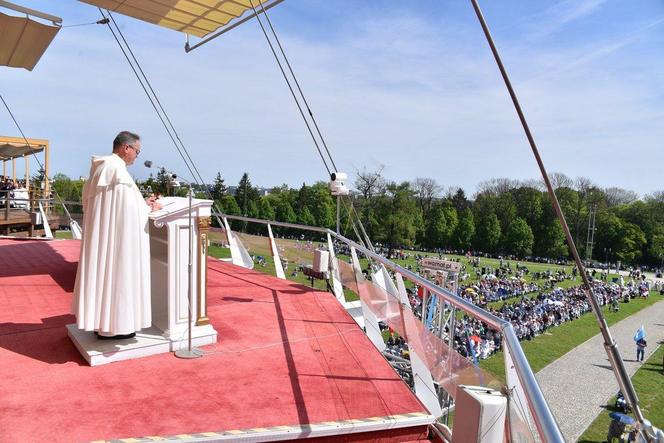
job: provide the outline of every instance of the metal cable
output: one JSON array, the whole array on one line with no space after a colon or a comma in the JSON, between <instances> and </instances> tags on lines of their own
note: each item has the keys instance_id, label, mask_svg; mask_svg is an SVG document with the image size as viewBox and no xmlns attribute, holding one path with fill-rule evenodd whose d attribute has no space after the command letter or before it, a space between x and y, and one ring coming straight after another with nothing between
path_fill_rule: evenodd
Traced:
<instances>
[{"instance_id":1,"label":"metal cable","mask_svg":"<svg viewBox=\"0 0 664 443\"><path fill-rule=\"evenodd\" d=\"M162 124L172 142L197 185L201 186L205 194L209 199L214 201L200 174L198 174L198 179L187 160L189 158L194 169L198 172L192 160L173 125L158 99L145 74L141 69L142 74L151 91L153 92L155 99L151 96L143 81L137 71L123 46L115 33L111 24L107 22L108 27L135 75ZM110 19L121 36L137 65L140 70L140 65L135 57L117 24L108 10ZM218 215L213 213L220 227L224 225ZM213 205L217 212L223 214L216 201ZM170 125L174 134L172 134L164 118L168 119ZM177 137L182 145L182 150L175 139ZM101 8L98 8L104 18L107 18ZM155 100L159 103L159 108L155 105ZM186 159L183 153L183 149L186 154ZM158 109L161 107L162 113Z\"/></svg>"},{"instance_id":2,"label":"metal cable","mask_svg":"<svg viewBox=\"0 0 664 443\"><path fill-rule=\"evenodd\" d=\"M480 8L477 0L471 0L471 2L510 96L546 186L553 208L562 227L571 253L584 283L587 297L595 314L604 342L605 349L618 383L632 409L637 420L641 426L646 440L651 441L649 433L652 429L650 425L646 425L644 416L639 406L638 396L628 375L616 344L611 334L583 264L581 260L567 223L551 183L534 139L506 70L503 64ZM551 433L550 440L562 438L559 429L552 426L542 429L538 426L540 432Z\"/></svg>"},{"instance_id":3,"label":"metal cable","mask_svg":"<svg viewBox=\"0 0 664 443\"><path fill-rule=\"evenodd\" d=\"M20 133L31 153L41 168L44 172L44 179L50 181L50 179L46 173L44 166L37 156L35 150L31 146L21 127L17 121L8 105L5 100L1 93L0 96L0 100L2 101L10 116ZM64 202L60 196L55 189L51 189L58 202L63 208L71 223L72 219L73 220Z\"/></svg>"},{"instance_id":4,"label":"metal cable","mask_svg":"<svg viewBox=\"0 0 664 443\"><path fill-rule=\"evenodd\" d=\"M318 135L324 147L330 161L335 171L339 171L338 170L329 150L324 138L320 130L316 120L311 110L294 72L277 35L271 21L263 4L261 3L261 8L278 46L291 75L295 83L299 93L304 103Z\"/></svg>"},{"instance_id":5,"label":"metal cable","mask_svg":"<svg viewBox=\"0 0 664 443\"><path fill-rule=\"evenodd\" d=\"M111 13L109 11L109 15L131 56L144 79L153 96L170 127L174 135L191 164L191 166L196 173L202 184L204 184L204 181L186 147L182 141L175 127L171 121L157 94L152 87L150 82L133 52L130 46L124 37L122 32L115 21ZM195 182L199 183L194 175Z\"/></svg>"},{"instance_id":6,"label":"metal cable","mask_svg":"<svg viewBox=\"0 0 664 443\"><path fill-rule=\"evenodd\" d=\"M194 180L198 185L198 180L188 162L177 143L174 136L168 126L156 104L155 101L148 91L148 86L154 95L154 90L149 86L149 82L145 76L142 70L141 71L145 80L142 79L137 69L132 62L126 50L131 51L117 24L108 10L110 19L125 43L127 50L123 47L115 32L111 23L107 23L108 27L119 46L141 86L150 101L151 104L167 132L170 138L177 150ZM133 60L140 69L140 65L131 52ZM100 7L99 10L105 18L104 13Z\"/></svg>"},{"instance_id":7,"label":"metal cable","mask_svg":"<svg viewBox=\"0 0 664 443\"><path fill-rule=\"evenodd\" d=\"M329 175L331 175L331 171L316 139L309 123L306 118L298 99L297 98L280 60L269 37L254 5L252 0L248 0L256 16L258 22L274 57L295 102L302 118L313 141L321 159Z\"/></svg>"}]
</instances>

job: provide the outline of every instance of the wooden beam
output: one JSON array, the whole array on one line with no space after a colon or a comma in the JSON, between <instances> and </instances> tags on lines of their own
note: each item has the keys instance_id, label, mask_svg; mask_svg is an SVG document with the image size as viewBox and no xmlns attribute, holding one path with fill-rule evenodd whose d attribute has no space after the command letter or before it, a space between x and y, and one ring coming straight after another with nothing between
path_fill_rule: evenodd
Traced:
<instances>
[{"instance_id":1,"label":"wooden beam","mask_svg":"<svg viewBox=\"0 0 664 443\"><path fill-rule=\"evenodd\" d=\"M26 140L22 137L16 137L0 136L0 144L7 143L25 145ZM38 147L47 145L49 141L44 139L37 139L27 138L28 145L32 146L36 146Z\"/></svg>"},{"instance_id":2,"label":"wooden beam","mask_svg":"<svg viewBox=\"0 0 664 443\"><path fill-rule=\"evenodd\" d=\"M48 140L44 140L44 182L45 180L44 189L44 194L41 198L46 198L50 196L50 146ZM45 205L45 210L46 214L50 214L50 202L46 200Z\"/></svg>"},{"instance_id":3,"label":"wooden beam","mask_svg":"<svg viewBox=\"0 0 664 443\"><path fill-rule=\"evenodd\" d=\"M29 191L29 184L30 180L29 171L29 155L25 154L27 155L24 155L25 163L25 186Z\"/></svg>"}]
</instances>

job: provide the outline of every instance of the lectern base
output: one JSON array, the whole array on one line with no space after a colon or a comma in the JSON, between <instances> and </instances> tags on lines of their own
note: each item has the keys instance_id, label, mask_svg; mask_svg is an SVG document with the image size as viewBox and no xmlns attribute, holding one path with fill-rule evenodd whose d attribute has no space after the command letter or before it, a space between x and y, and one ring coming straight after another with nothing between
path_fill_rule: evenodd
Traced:
<instances>
[{"instance_id":1,"label":"lectern base","mask_svg":"<svg viewBox=\"0 0 664 443\"><path fill-rule=\"evenodd\" d=\"M188 341L185 334L182 340L176 340L165 338L162 331L154 326L150 328L137 332L134 338L119 340L98 340L94 333L78 329L74 323L67 326L69 336L73 343L90 366L96 366L119 361L140 358L165 353L182 350L188 351ZM192 345L197 347L217 343L217 333L210 324L202 327L198 326L192 330Z\"/></svg>"},{"instance_id":2,"label":"lectern base","mask_svg":"<svg viewBox=\"0 0 664 443\"><path fill-rule=\"evenodd\" d=\"M189 359L198 358L203 356L203 351L198 349L194 347L191 348L193 349L186 348L180 349L174 353L175 356L179 358L185 359Z\"/></svg>"}]
</instances>

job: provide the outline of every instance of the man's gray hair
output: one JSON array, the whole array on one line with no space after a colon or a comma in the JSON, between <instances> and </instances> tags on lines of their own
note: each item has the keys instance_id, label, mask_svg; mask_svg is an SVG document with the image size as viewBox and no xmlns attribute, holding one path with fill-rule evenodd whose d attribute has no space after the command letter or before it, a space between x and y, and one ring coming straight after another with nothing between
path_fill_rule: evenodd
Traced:
<instances>
[{"instance_id":1,"label":"man's gray hair","mask_svg":"<svg viewBox=\"0 0 664 443\"><path fill-rule=\"evenodd\" d=\"M127 131L121 131L115 138L113 142L113 151L115 151L124 144L128 144L133 146L134 142L140 141L140 135Z\"/></svg>"}]
</instances>

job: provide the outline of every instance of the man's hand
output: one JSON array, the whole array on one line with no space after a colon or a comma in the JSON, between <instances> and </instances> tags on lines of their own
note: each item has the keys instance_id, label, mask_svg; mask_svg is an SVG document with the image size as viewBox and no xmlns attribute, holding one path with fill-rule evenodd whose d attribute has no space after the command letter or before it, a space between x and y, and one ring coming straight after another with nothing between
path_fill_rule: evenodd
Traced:
<instances>
[{"instance_id":1,"label":"man's hand","mask_svg":"<svg viewBox=\"0 0 664 443\"><path fill-rule=\"evenodd\" d=\"M162 205L159 203L154 195L152 195L146 199L146 204L150 207L151 211L156 211L162 209Z\"/></svg>"}]
</instances>

